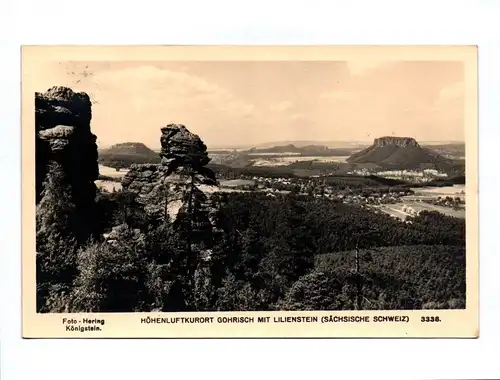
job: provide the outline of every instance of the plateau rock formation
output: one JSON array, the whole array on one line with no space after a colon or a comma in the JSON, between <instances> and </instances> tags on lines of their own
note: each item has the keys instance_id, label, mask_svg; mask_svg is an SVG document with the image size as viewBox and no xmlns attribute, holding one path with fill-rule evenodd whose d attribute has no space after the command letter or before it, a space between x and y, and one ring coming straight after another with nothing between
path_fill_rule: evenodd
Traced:
<instances>
[{"instance_id":1,"label":"plateau rock formation","mask_svg":"<svg viewBox=\"0 0 500 380\"><path fill-rule=\"evenodd\" d=\"M155 152L142 143L132 142L122 143L116 144L106 149L99 151L99 162L103 165L119 169L123 167L129 167L133 164L153 164L160 163L160 156Z\"/></svg>"},{"instance_id":2,"label":"plateau rock formation","mask_svg":"<svg viewBox=\"0 0 500 380\"><path fill-rule=\"evenodd\" d=\"M415 169L424 166L428 167L429 165L438 168L444 167L453 163L432 150L421 147L415 139L410 137L392 137L381 137L375 139L373 145L363 150L352 155L348 158L347 162L355 164L373 164L400 169Z\"/></svg>"},{"instance_id":3,"label":"plateau rock formation","mask_svg":"<svg viewBox=\"0 0 500 380\"><path fill-rule=\"evenodd\" d=\"M50 181L50 177L56 174L50 171L58 170L57 175L64 184L69 189L71 201L75 207L76 225L80 226L82 231L91 228L91 214L95 200L96 188L94 182L98 177L98 170L96 136L91 132L90 123L92 115L91 110L91 102L87 93L76 93L68 87L53 87L44 93L35 93L35 117L36 181L36 203L39 204L44 194L44 184Z\"/></svg>"}]
</instances>

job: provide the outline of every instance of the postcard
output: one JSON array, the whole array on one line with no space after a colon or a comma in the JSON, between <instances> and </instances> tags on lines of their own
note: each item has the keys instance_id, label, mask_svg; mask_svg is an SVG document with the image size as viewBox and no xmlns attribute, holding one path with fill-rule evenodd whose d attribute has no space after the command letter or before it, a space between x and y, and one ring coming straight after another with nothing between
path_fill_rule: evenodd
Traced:
<instances>
[{"instance_id":1,"label":"postcard","mask_svg":"<svg viewBox=\"0 0 500 380\"><path fill-rule=\"evenodd\" d=\"M478 267L478 166L477 46L22 46L22 107L23 337L28 338L431 338L475 338L479 336Z\"/></svg>"}]
</instances>

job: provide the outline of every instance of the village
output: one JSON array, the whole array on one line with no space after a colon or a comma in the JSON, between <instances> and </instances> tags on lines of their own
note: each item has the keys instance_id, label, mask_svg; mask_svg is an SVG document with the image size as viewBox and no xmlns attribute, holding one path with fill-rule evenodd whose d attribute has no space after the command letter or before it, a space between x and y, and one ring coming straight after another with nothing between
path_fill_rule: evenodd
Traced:
<instances>
[{"instance_id":1,"label":"village","mask_svg":"<svg viewBox=\"0 0 500 380\"><path fill-rule=\"evenodd\" d=\"M411 170L395 170L377 171L364 168L363 169L359 169L348 172L348 174L365 176L374 175L384 178L395 179L403 180L412 183L426 183L431 181L437 179L447 178L449 176L445 173L442 173L435 169Z\"/></svg>"},{"instance_id":2,"label":"village","mask_svg":"<svg viewBox=\"0 0 500 380\"><path fill-rule=\"evenodd\" d=\"M431 188L431 192L424 188L411 188L383 186L374 187L368 186L352 186L340 184L328 184L327 180L315 177L303 178L271 178L254 176L248 179L222 180L220 184L223 191L260 191L268 193L268 196L275 196L279 194L292 194L329 199L347 204L359 205L363 207L367 207L384 212L396 218L404 219L408 216L418 215L420 211L437 211L447 215L463 218L465 214L465 191L462 187L452 188Z\"/></svg>"}]
</instances>

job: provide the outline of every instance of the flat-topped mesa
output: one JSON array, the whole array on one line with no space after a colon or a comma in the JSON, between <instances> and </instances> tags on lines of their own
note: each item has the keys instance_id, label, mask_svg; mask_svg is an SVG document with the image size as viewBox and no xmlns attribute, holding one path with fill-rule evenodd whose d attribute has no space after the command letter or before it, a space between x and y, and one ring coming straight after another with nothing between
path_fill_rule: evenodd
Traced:
<instances>
[{"instance_id":1,"label":"flat-topped mesa","mask_svg":"<svg viewBox=\"0 0 500 380\"><path fill-rule=\"evenodd\" d=\"M376 138L374 141L373 145L376 147L394 146L401 147L406 147L411 146L418 147L419 145L415 139L410 137L403 137L387 136L383 136L385 137Z\"/></svg>"},{"instance_id":2,"label":"flat-topped mesa","mask_svg":"<svg viewBox=\"0 0 500 380\"><path fill-rule=\"evenodd\" d=\"M386 136L375 139L373 145L351 155L347 160L348 163L355 164L371 164L376 165L378 169L391 170L416 170L432 168L442 170L449 168L452 162L441 156L437 152L421 147L415 139L410 137L404 137Z\"/></svg>"},{"instance_id":3,"label":"flat-topped mesa","mask_svg":"<svg viewBox=\"0 0 500 380\"><path fill-rule=\"evenodd\" d=\"M62 180L70 187L72 200L76 207L76 213L82 218L80 224L91 223L89 217L95 200L96 188L94 182L98 177L98 153L95 135L91 133L90 125L91 117L91 103L87 93L76 93L68 87L53 87L44 93L35 93L36 157L36 203L38 204L42 197L43 185L49 176L53 175L50 168L59 167L64 174ZM57 163L56 167L50 163Z\"/></svg>"}]
</instances>

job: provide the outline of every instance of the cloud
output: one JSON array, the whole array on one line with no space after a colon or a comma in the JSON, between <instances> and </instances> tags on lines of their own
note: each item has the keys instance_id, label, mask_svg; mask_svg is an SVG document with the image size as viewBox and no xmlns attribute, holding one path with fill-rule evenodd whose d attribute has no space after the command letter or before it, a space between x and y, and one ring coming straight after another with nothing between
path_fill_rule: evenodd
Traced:
<instances>
[{"instance_id":1,"label":"cloud","mask_svg":"<svg viewBox=\"0 0 500 380\"><path fill-rule=\"evenodd\" d=\"M465 94L464 82L456 82L441 89L437 98L436 103L439 104L450 102L459 101L463 101Z\"/></svg>"},{"instance_id":2,"label":"cloud","mask_svg":"<svg viewBox=\"0 0 500 380\"><path fill-rule=\"evenodd\" d=\"M183 123L193 132L200 135L206 143L219 145L235 140L244 141L250 144L261 141L264 135L271 139L279 139L286 130L307 122L308 118L302 114L289 112L294 108L294 104L288 100L278 101L267 107L258 106L250 101L237 97L227 88L213 81L194 75L188 71L170 70L147 65L110 70L94 69L93 76L82 77L74 67L64 68L52 66L44 69L45 79L39 83L38 91L44 91L54 85L68 86L77 91L86 91L93 101L92 131L98 136L98 145L106 146L121 141L140 141L154 148L159 146L160 128L169 123Z\"/></svg>"},{"instance_id":3,"label":"cloud","mask_svg":"<svg viewBox=\"0 0 500 380\"><path fill-rule=\"evenodd\" d=\"M289 101L284 101L277 103L270 106L270 108L272 111L283 112L287 111L293 107L293 103Z\"/></svg>"},{"instance_id":4,"label":"cloud","mask_svg":"<svg viewBox=\"0 0 500 380\"><path fill-rule=\"evenodd\" d=\"M102 143L107 145L116 142L116 131L111 131L110 127L119 129L121 138L130 141L141 141L154 146L159 146L159 130L163 125L173 122L185 124L195 133L206 136L209 141L217 136L230 136L235 134L234 126L241 126L243 120L252 118L255 111L255 105L234 97L232 93L222 86L185 72L167 70L151 66L140 66L118 70L97 72L92 78L72 86L76 90L80 89L91 93L94 101L92 127Z\"/></svg>"},{"instance_id":5,"label":"cloud","mask_svg":"<svg viewBox=\"0 0 500 380\"><path fill-rule=\"evenodd\" d=\"M94 102L93 109L92 130L98 137L99 144L106 145L122 141L139 141L154 148L159 147L160 127L172 122L182 123L195 133L199 134L208 145L255 144L266 141L317 139L321 140L365 138L368 130L373 136L394 133L429 139L449 138L458 139L463 128L464 91L463 74L458 64L454 66L447 63L389 62L371 60L348 62L349 72L337 73L330 65L315 66L314 70L300 70L284 65L283 78L276 74L274 64L257 80L253 67L243 65L226 77L226 69L210 64L205 65L183 63L160 66L127 62L84 62L42 63L30 75L30 81L37 84L36 91L44 91L54 85L70 86L77 91L86 91ZM290 78L297 82L292 87ZM299 87L308 91L295 91Z\"/></svg>"},{"instance_id":6,"label":"cloud","mask_svg":"<svg viewBox=\"0 0 500 380\"><path fill-rule=\"evenodd\" d=\"M322 93L320 96L320 100L352 100L356 97L354 92L350 91L331 91L333 92Z\"/></svg>"},{"instance_id":7,"label":"cloud","mask_svg":"<svg viewBox=\"0 0 500 380\"><path fill-rule=\"evenodd\" d=\"M306 115L299 113L295 114L292 114L290 117L291 120L308 120L308 117Z\"/></svg>"}]
</instances>

